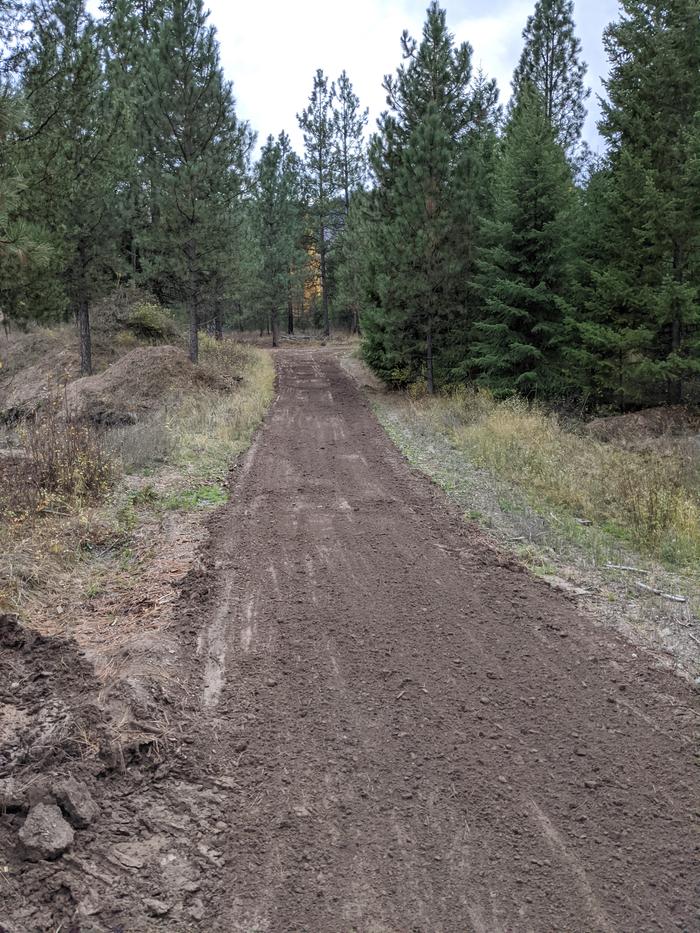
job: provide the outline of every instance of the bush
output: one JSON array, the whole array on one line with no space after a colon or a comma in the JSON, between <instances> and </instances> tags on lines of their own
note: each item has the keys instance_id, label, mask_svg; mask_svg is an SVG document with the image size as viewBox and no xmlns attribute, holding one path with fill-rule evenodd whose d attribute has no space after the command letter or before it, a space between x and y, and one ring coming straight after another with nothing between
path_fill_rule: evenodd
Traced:
<instances>
[{"instance_id":1,"label":"bush","mask_svg":"<svg viewBox=\"0 0 700 933\"><path fill-rule=\"evenodd\" d=\"M111 483L114 471L104 446L102 435L90 424L78 422L70 417L65 401L53 396L39 417L24 423L18 430L19 445L11 457L5 459L0 474L0 509L5 512L20 513L41 512L56 505L60 506L71 500L87 500L99 497Z\"/></svg>"},{"instance_id":2,"label":"bush","mask_svg":"<svg viewBox=\"0 0 700 933\"><path fill-rule=\"evenodd\" d=\"M153 303L144 303L136 306L130 312L127 323L127 327L137 338L148 341L153 344L170 342L179 335L175 323L169 312L157 304Z\"/></svg>"}]
</instances>

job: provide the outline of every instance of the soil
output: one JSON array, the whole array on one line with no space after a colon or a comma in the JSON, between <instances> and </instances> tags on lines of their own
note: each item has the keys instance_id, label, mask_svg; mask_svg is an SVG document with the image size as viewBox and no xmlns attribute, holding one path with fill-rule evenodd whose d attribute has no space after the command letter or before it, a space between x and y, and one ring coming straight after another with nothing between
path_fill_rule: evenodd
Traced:
<instances>
[{"instance_id":1,"label":"soil","mask_svg":"<svg viewBox=\"0 0 700 933\"><path fill-rule=\"evenodd\" d=\"M700 408L689 406L677 405L651 408L629 413L591 420L586 426L586 432L597 439L620 446L635 449L643 449L653 445L653 441L665 439L670 443L677 442L679 438L698 441L700 437Z\"/></svg>"},{"instance_id":2,"label":"soil","mask_svg":"<svg viewBox=\"0 0 700 933\"><path fill-rule=\"evenodd\" d=\"M227 388L213 374L204 369L199 369L190 362L183 350L167 345L133 349L111 365L103 373L78 379L69 384L66 390L66 405L74 416L108 427L135 423L162 405L177 391L202 385L220 389Z\"/></svg>"},{"instance_id":3,"label":"soil","mask_svg":"<svg viewBox=\"0 0 700 933\"><path fill-rule=\"evenodd\" d=\"M232 475L232 501L213 515L199 565L182 584L178 619L160 656L162 682L151 702L169 730L129 751L119 768L105 753L53 756L42 767L85 780L102 813L88 829L77 829L72 849L55 862L24 862L16 838L25 815L19 805L0 818L0 930L15 933L61 929L89 933L157 931L373 931L636 931L696 929L693 813L698 791L692 743L697 724L693 690L625 640L597 628L563 595L529 574L454 510L437 488L413 471L385 436L360 391L327 349L278 352L279 396L252 449ZM90 674L78 668L68 676L66 705L85 704L96 688ZM21 634L2 641L3 665L22 663L28 649ZM37 678L37 668L22 677L22 704L6 689L1 702L34 717L25 695ZM31 781L20 749L18 775ZM66 647L55 657L70 670ZM62 691L59 677L49 679L51 691Z\"/></svg>"}]
</instances>

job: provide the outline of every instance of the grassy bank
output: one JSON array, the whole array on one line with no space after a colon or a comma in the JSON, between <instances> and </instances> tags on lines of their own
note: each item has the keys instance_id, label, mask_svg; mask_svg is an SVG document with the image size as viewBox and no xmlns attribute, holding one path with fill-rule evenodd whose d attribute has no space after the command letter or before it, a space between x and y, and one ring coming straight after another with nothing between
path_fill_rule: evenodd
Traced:
<instances>
[{"instance_id":1,"label":"grassy bank","mask_svg":"<svg viewBox=\"0 0 700 933\"><path fill-rule=\"evenodd\" d=\"M700 495L697 447L677 439L659 439L638 448L605 443L586 435L585 425L565 422L545 410L519 401L497 401L487 394L462 390L446 396L420 397L383 391L357 360L345 359L347 369L371 392L372 404L381 424L411 463L440 485L462 510L465 518L482 526L507 550L515 553L531 570L570 595L602 624L619 629L659 651L669 665L697 677L700 667L700 577L696 571L700 554ZM681 603L650 591L684 597Z\"/></svg>"},{"instance_id":2,"label":"grassy bank","mask_svg":"<svg viewBox=\"0 0 700 933\"><path fill-rule=\"evenodd\" d=\"M64 434L83 430L90 443L73 452L74 481L33 498L34 508L13 508L10 473L0 474L0 496L6 507L0 526L0 611L16 612L26 624L50 634L70 634L94 656L100 669L129 639L168 625L176 598L176 585L194 566L197 548L206 533L202 515L226 500L228 468L249 445L272 400L274 392L274 364L264 351L227 340L220 344L205 338L202 342L201 377L163 398L133 424L106 429L63 427ZM92 459L100 459L99 483L86 484L80 478L93 475ZM18 457L27 464L26 435L20 428Z\"/></svg>"},{"instance_id":3,"label":"grassy bank","mask_svg":"<svg viewBox=\"0 0 700 933\"><path fill-rule=\"evenodd\" d=\"M601 442L563 424L556 415L520 400L495 401L488 393L460 390L450 395L409 401L405 416L416 425L445 436L477 466L485 468L523 493L532 507L539 510L554 509L567 518L591 523L627 544L674 569L695 567L700 560L700 462L690 453L683 454L680 445L668 444L665 450L632 450Z\"/></svg>"}]
</instances>

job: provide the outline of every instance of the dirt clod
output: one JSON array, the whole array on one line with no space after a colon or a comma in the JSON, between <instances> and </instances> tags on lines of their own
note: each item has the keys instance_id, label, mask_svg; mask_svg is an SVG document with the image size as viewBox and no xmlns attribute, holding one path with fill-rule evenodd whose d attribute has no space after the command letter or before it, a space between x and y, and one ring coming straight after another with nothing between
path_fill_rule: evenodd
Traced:
<instances>
[{"instance_id":1,"label":"dirt clod","mask_svg":"<svg viewBox=\"0 0 700 933\"><path fill-rule=\"evenodd\" d=\"M58 803L72 824L77 828L84 828L90 825L99 814L99 808L92 797L86 785L82 782L76 780L72 775L56 783L53 788L54 794Z\"/></svg>"},{"instance_id":2,"label":"dirt clod","mask_svg":"<svg viewBox=\"0 0 700 933\"><path fill-rule=\"evenodd\" d=\"M43 860L52 860L57 858L73 844L74 834L72 827L65 820L57 805L38 804L31 808L25 821L19 832L19 837L24 848L27 859L32 861Z\"/></svg>"}]
</instances>

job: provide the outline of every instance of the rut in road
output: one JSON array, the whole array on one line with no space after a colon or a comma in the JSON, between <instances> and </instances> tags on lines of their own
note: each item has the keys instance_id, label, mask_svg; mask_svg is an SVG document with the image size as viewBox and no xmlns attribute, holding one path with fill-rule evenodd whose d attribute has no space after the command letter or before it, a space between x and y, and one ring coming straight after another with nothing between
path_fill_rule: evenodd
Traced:
<instances>
[{"instance_id":1,"label":"rut in road","mask_svg":"<svg viewBox=\"0 0 700 933\"><path fill-rule=\"evenodd\" d=\"M193 713L199 735L189 768L226 791L218 804L223 828L216 847L226 858L203 882L207 930L284 931L628 931L689 929L694 925L692 807L697 790L692 766L690 688L578 614L567 600L497 551L475 527L463 523L429 482L414 473L384 435L361 394L331 352L304 350L278 353L279 397L237 480L230 504L211 533L214 574L190 594L189 630L198 637ZM200 598L211 607L203 619Z\"/></svg>"}]
</instances>

